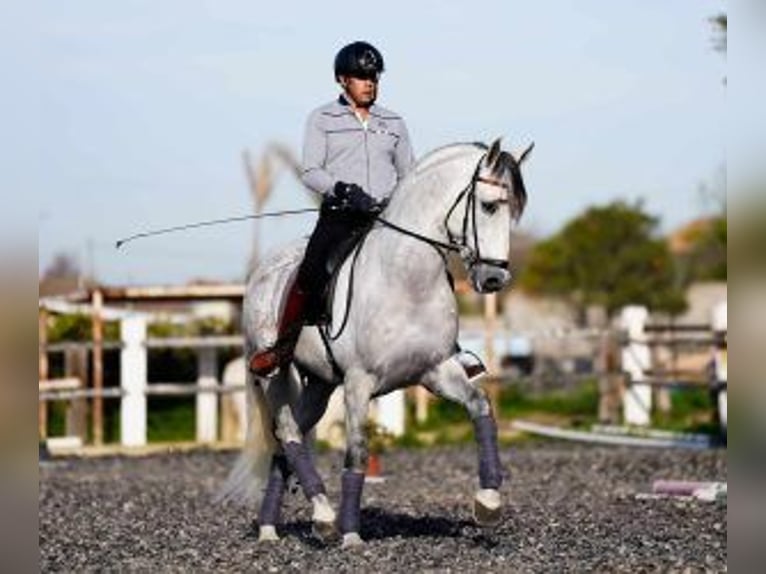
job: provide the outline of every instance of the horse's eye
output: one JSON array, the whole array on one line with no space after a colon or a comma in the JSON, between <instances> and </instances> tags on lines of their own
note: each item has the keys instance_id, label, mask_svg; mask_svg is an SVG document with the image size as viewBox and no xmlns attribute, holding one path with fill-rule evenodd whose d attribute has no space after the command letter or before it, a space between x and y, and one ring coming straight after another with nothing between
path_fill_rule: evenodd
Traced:
<instances>
[{"instance_id":1,"label":"horse's eye","mask_svg":"<svg viewBox=\"0 0 766 574\"><path fill-rule=\"evenodd\" d=\"M494 214L497 210L498 206L497 202L481 202L481 207L482 209L486 214L490 215Z\"/></svg>"}]
</instances>

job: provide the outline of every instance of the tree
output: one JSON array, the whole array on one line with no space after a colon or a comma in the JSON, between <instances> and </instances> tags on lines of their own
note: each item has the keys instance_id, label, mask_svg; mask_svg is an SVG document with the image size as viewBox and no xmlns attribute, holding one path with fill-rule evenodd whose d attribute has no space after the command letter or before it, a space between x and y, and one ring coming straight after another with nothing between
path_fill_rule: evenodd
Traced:
<instances>
[{"instance_id":1,"label":"tree","mask_svg":"<svg viewBox=\"0 0 766 574\"><path fill-rule=\"evenodd\" d=\"M604 206L592 207L565 225L562 230L550 238L536 245L520 278L521 287L530 292L564 297L574 305L582 322L588 306L595 304L604 306L610 316L627 304L643 304L655 310L676 314L685 308L684 296L676 284L673 261L665 241L655 237L658 219L644 212L641 203L631 205L619 200Z\"/></svg>"},{"instance_id":2,"label":"tree","mask_svg":"<svg viewBox=\"0 0 766 574\"><path fill-rule=\"evenodd\" d=\"M725 54L727 51L727 13L720 13L710 18L710 21L714 29L713 45L715 50Z\"/></svg>"},{"instance_id":3,"label":"tree","mask_svg":"<svg viewBox=\"0 0 766 574\"><path fill-rule=\"evenodd\" d=\"M705 226L698 230L690 240L691 245L688 252L679 255L678 262L680 268L685 270L684 284L696 281L727 281L727 219L725 214L710 218Z\"/></svg>"},{"instance_id":4,"label":"tree","mask_svg":"<svg viewBox=\"0 0 766 574\"><path fill-rule=\"evenodd\" d=\"M713 27L713 49L718 52L724 54L725 57L727 53L727 13L720 13L708 19ZM723 84L727 86L727 78L723 77Z\"/></svg>"},{"instance_id":5,"label":"tree","mask_svg":"<svg viewBox=\"0 0 766 574\"><path fill-rule=\"evenodd\" d=\"M44 271L43 278L48 279L68 279L73 278L78 279L81 275L80 265L75 257L67 253L60 252L55 254L52 260Z\"/></svg>"},{"instance_id":6,"label":"tree","mask_svg":"<svg viewBox=\"0 0 766 574\"><path fill-rule=\"evenodd\" d=\"M723 185L717 186L713 189L703 187L703 192L708 200L712 200L717 208L718 215L712 218L708 226L704 227L692 240L692 246L688 253L681 255L678 262L679 267L685 271L684 282L689 283L696 280L727 280L727 222L726 199L725 168L723 168ZM713 50L726 55L727 51L727 14L722 12L709 19L713 29ZM723 79L725 86L727 78Z\"/></svg>"}]
</instances>

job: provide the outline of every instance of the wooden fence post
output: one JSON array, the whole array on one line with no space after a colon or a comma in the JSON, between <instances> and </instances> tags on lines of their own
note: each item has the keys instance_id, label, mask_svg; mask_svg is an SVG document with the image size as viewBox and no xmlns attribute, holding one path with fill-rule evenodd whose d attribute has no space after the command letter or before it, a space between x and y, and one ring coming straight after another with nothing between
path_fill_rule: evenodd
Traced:
<instances>
[{"instance_id":1,"label":"wooden fence post","mask_svg":"<svg viewBox=\"0 0 766 574\"><path fill-rule=\"evenodd\" d=\"M485 348L486 364L489 375L496 376L499 371L499 366L495 351L495 343L497 316L497 293L491 293L484 296L484 316L485 338Z\"/></svg>"},{"instance_id":2,"label":"wooden fence post","mask_svg":"<svg viewBox=\"0 0 766 574\"><path fill-rule=\"evenodd\" d=\"M599 394L598 421L603 424L617 424L619 420L621 383L622 377L619 372L619 347L615 335L612 331L606 330L601 334L599 345L598 369L601 373L599 379Z\"/></svg>"},{"instance_id":3,"label":"wooden fence post","mask_svg":"<svg viewBox=\"0 0 766 574\"><path fill-rule=\"evenodd\" d=\"M627 335L628 339L622 351L622 370L628 374L629 381L623 397L623 415L625 424L631 425L648 426L651 420L652 400L652 386L646 383L646 372L650 367L650 352L645 331L645 327L648 317L648 310L642 306L628 306L622 309L621 318L621 324Z\"/></svg>"},{"instance_id":4,"label":"wooden fence post","mask_svg":"<svg viewBox=\"0 0 766 574\"><path fill-rule=\"evenodd\" d=\"M220 399L221 406L220 410L221 422L220 437L222 442L229 444L244 442L247 428L247 420L246 390L224 393ZM240 356L227 364L222 373L222 386L247 385L247 379L245 361L244 357Z\"/></svg>"},{"instance_id":5,"label":"wooden fence post","mask_svg":"<svg viewBox=\"0 0 766 574\"><path fill-rule=\"evenodd\" d=\"M49 376L49 365L46 348L47 342L47 325L48 313L45 308L39 306L38 319L38 338L39 342L38 359L38 371L39 381L46 381ZM45 440L47 437L47 420L48 416L47 401L38 401L38 430L39 440Z\"/></svg>"},{"instance_id":6,"label":"wooden fence post","mask_svg":"<svg viewBox=\"0 0 766 574\"><path fill-rule=\"evenodd\" d=\"M495 351L495 341L497 330L497 293L491 293L484 296L485 341L486 365L488 371L488 375L483 382L483 386L487 393L495 420L499 420L499 409L500 385L498 376L500 371L499 359Z\"/></svg>"},{"instance_id":7,"label":"wooden fence post","mask_svg":"<svg viewBox=\"0 0 766 574\"><path fill-rule=\"evenodd\" d=\"M121 443L125 446L145 446L147 441L147 399L146 395L147 383L148 354L146 347L147 322L145 317L138 315L125 316L121 321L121 338L123 346L121 350L121 373L120 378L123 395L121 399L120 424L121 430Z\"/></svg>"},{"instance_id":8,"label":"wooden fence post","mask_svg":"<svg viewBox=\"0 0 766 574\"><path fill-rule=\"evenodd\" d=\"M214 392L197 392L196 397L196 440L200 443L212 443L217 440L218 412L218 394ZM197 384L201 387L215 388L218 384L217 375L216 348L200 348L197 353L198 377Z\"/></svg>"},{"instance_id":9,"label":"wooden fence post","mask_svg":"<svg viewBox=\"0 0 766 574\"><path fill-rule=\"evenodd\" d=\"M69 401L66 410L66 416L65 433L67 437L78 436L84 445L87 441L88 429L87 413L88 403L86 398L77 398ZM87 384L88 376L88 350L84 347L78 346L78 347L66 350L64 354L65 364L65 377L75 379L79 379L81 383L80 389Z\"/></svg>"},{"instance_id":10,"label":"wooden fence post","mask_svg":"<svg viewBox=\"0 0 766 574\"><path fill-rule=\"evenodd\" d=\"M94 289L92 296L92 338L93 342L92 357L92 374L93 380L92 385L93 389L96 393L93 398L92 432L94 444L98 446L103 445L103 398L99 393L103 388L103 320L102 316L103 300L103 293L98 289Z\"/></svg>"},{"instance_id":11,"label":"wooden fence post","mask_svg":"<svg viewBox=\"0 0 766 574\"><path fill-rule=\"evenodd\" d=\"M653 398L657 414L665 419L670 415L672 408L672 401L670 389L667 385L657 385L653 387ZM657 369L662 364L664 369L667 362L660 360L660 350L658 345L650 345L650 365ZM675 343L670 343L670 353L671 361L669 365L670 370L676 373L678 368L678 347ZM671 316L670 323L671 341L673 338L673 333L675 333L675 320Z\"/></svg>"},{"instance_id":12,"label":"wooden fence post","mask_svg":"<svg viewBox=\"0 0 766 574\"><path fill-rule=\"evenodd\" d=\"M424 387L418 384L414 389L416 409L415 414L416 421L421 424L425 423L428 419L428 412L430 396L430 392Z\"/></svg>"}]
</instances>

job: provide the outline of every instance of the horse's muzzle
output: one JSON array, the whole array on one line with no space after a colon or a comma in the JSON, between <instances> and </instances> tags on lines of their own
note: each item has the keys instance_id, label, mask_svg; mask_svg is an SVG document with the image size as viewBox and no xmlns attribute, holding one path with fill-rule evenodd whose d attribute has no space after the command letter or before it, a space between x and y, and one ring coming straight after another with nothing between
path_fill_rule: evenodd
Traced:
<instances>
[{"instance_id":1,"label":"horse's muzzle","mask_svg":"<svg viewBox=\"0 0 766 574\"><path fill-rule=\"evenodd\" d=\"M509 284L512 277L510 272L505 268L495 265L479 263L473 266L470 271L470 278L475 290L480 293L491 293L499 291Z\"/></svg>"}]
</instances>

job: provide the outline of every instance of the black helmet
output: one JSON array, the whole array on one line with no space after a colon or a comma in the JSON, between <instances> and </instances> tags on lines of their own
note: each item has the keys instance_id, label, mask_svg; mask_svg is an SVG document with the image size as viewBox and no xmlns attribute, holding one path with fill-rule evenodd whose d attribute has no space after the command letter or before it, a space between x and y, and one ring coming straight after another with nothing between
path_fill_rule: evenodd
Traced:
<instances>
[{"instance_id":1,"label":"black helmet","mask_svg":"<svg viewBox=\"0 0 766 574\"><path fill-rule=\"evenodd\" d=\"M384 71L384 61L382 55L375 47L368 43L363 41L357 41L343 47L336 56L334 65L334 69L336 81L342 76L365 78L377 77L380 73Z\"/></svg>"}]
</instances>

